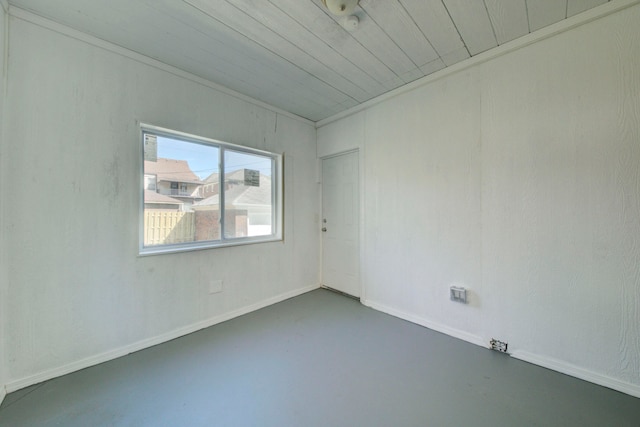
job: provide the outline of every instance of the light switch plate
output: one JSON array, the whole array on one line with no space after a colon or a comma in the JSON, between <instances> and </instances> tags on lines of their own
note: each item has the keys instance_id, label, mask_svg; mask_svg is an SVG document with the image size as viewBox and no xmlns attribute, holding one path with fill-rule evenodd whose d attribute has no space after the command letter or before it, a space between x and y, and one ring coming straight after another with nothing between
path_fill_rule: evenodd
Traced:
<instances>
[{"instance_id":1,"label":"light switch plate","mask_svg":"<svg viewBox=\"0 0 640 427\"><path fill-rule=\"evenodd\" d=\"M451 300L456 302L467 303L467 291L464 287L452 286L450 288L450 298Z\"/></svg>"}]
</instances>

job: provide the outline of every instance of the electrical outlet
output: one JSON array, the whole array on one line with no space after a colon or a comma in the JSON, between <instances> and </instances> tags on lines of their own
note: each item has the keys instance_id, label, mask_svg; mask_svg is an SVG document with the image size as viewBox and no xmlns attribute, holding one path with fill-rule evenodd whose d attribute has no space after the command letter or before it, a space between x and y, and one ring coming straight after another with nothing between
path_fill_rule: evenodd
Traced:
<instances>
[{"instance_id":1,"label":"electrical outlet","mask_svg":"<svg viewBox=\"0 0 640 427\"><path fill-rule=\"evenodd\" d=\"M213 294L222 292L223 290L223 281L221 280L214 280L209 283L209 294Z\"/></svg>"},{"instance_id":2,"label":"electrical outlet","mask_svg":"<svg viewBox=\"0 0 640 427\"><path fill-rule=\"evenodd\" d=\"M490 341L490 348L493 350L504 353L507 353L508 346L508 342L503 342L492 338Z\"/></svg>"}]
</instances>

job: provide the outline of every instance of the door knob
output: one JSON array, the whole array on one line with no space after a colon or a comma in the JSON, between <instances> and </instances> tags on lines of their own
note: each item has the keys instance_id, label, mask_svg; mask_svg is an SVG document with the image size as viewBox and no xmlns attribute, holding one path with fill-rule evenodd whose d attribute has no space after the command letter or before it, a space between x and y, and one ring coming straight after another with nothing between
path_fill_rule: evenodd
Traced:
<instances>
[{"instance_id":1,"label":"door knob","mask_svg":"<svg viewBox=\"0 0 640 427\"><path fill-rule=\"evenodd\" d=\"M326 232L327 230L326 226L325 228L324 226L322 229L322 232Z\"/></svg>"}]
</instances>

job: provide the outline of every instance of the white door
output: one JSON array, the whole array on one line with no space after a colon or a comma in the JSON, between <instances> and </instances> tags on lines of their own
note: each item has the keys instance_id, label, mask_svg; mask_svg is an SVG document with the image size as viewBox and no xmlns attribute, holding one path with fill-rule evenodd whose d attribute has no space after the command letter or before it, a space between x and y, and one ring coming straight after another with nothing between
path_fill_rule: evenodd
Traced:
<instances>
[{"instance_id":1,"label":"white door","mask_svg":"<svg viewBox=\"0 0 640 427\"><path fill-rule=\"evenodd\" d=\"M322 233L323 255L322 276L323 284L328 287L356 297L360 297L359 270L359 187L358 153L354 152L329 158L322 160L322 198L323 202Z\"/></svg>"}]
</instances>

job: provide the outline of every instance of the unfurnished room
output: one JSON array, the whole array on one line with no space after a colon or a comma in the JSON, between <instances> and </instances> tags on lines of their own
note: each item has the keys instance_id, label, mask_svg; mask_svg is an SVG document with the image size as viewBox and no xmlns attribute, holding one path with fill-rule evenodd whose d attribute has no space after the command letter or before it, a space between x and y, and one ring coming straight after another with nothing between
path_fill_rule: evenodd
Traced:
<instances>
[{"instance_id":1,"label":"unfurnished room","mask_svg":"<svg viewBox=\"0 0 640 427\"><path fill-rule=\"evenodd\" d=\"M0 426L430 426L640 426L640 0L0 0Z\"/></svg>"}]
</instances>

